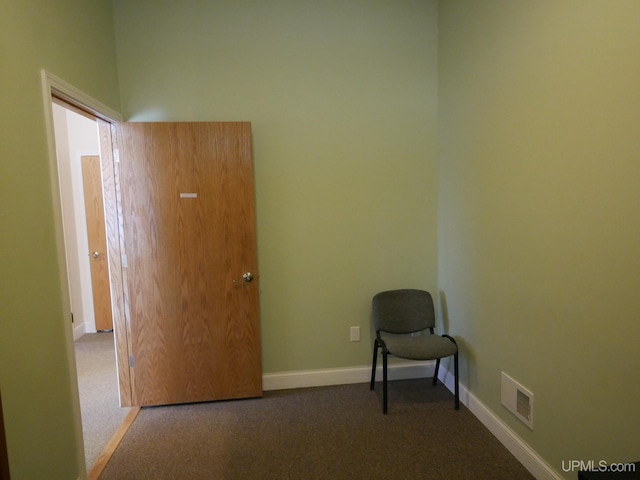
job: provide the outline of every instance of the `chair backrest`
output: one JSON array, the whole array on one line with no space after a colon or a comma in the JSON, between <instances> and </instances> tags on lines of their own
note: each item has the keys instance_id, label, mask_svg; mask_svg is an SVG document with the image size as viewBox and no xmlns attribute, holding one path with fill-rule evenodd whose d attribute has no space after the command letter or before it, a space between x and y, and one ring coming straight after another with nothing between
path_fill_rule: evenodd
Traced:
<instances>
[{"instance_id":1,"label":"chair backrest","mask_svg":"<svg viewBox=\"0 0 640 480\"><path fill-rule=\"evenodd\" d=\"M435 327L435 316L433 300L431 294L427 291L411 289L403 289L380 292L374 296L372 302L372 310L373 322L375 330L398 334L405 334Z\"/></svg>"}]
</instances>

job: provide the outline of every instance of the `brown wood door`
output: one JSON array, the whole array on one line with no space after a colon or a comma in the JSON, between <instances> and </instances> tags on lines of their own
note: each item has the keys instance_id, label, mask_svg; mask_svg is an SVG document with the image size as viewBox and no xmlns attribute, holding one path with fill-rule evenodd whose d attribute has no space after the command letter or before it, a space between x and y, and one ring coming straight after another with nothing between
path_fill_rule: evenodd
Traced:
<instances>
[{"instance_id":1,"label":"brown wood door","mask_svg":"<svg viewBox=\"0 0 640 480\"><path fill-rule=\"evenodd\" d=\"M105 224L104 204L103 200L100 156L82 156L81 160L87 229L93 300L96 331L113 330L113 321L109 274L108 257Z\"/></svg>"},{"instance_id":2,"label":"brown wood door","mask_svg":"<svg viewBox=\"0 0 640 480\"><path fill-rule=\"evenodd\" d=\"M135 376L133 401L135 405L156 405L262 396L262 379L259 318L255 208L251 127L249 122L125 123L118 126L118 133L125 243L130 304L132 360ZM249 271L254 278L247 282L241 276Z\"/></svg>"}]
</instances>

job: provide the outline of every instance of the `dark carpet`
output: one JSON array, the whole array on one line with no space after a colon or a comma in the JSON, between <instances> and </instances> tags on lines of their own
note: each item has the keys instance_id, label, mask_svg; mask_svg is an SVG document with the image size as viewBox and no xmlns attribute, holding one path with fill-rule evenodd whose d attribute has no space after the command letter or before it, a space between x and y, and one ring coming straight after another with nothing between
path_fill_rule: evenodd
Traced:
<instances>
[{"instance_id":1,"label":"dark carpet","mask_svg":"<svg viewBox=\"0 0 640 480\"><path fill-rule=\"evenodd\" d=\"M481 479L530 479L534 478L463 405L459 411L454 411L452 394L442 385L432 386L429 378L389 382L389 414L384 416L381 411L381 384L371 393L368 384L359 384L265 392L264 398L162 407L143 408L101 475L99 480L174 479L334 479L428 479L432 480Z\"/></svg>"}]
</instances>

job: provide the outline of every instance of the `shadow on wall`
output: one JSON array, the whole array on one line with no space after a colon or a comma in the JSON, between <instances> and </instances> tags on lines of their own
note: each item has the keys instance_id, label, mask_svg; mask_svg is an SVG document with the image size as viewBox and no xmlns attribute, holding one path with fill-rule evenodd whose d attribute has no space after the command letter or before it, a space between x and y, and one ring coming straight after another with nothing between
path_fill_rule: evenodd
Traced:
<instances>
[{"instance_id":1,"label":"shadow on wall","mask_svg":"<svg viewBox=\"0 0 640 480\"><path fill-rule=\"evenodd\" d=\"M476 364L476 355L468 342L462 337L458 335L452 335L456 340L460 354L459 357L459 382L468 388L471 384L470 379L473 370L472 366ZM445 333L449 334L450 320L446 295L444 291L439 291L439 306L442 330L439 334ZM449 370L449 367L446 363L442 365Z\"/></svg>"}]
</instances>

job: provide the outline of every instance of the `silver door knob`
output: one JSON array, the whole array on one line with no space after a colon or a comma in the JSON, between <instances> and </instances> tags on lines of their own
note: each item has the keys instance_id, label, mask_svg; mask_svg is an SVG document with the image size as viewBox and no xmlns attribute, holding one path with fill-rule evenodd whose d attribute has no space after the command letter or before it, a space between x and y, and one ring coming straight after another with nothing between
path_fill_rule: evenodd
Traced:
<instances>
[{"instance_id":1,"label":"silver door knob","mask_svg":"<svg viewBox=\"0 0 640 480\"><path fill-rule=\"evenodd\" d=\"M91 256L92 256L92 257L97 259L100 255L100 253L96 251L94 252L93 252Z\"/></svg>"},{"instance_id":2,"label":"silver door knob","mask_svg":"<svg viewBox=\"0 0 640 480\"><path fill-rule=\"evenodd\" d=\"M247 283L251 282L254 278L254 275L250 272L245 272L242 276L242 278L237 280L234 279L233 282L237 284L241 284L243 282Z\"/></svg>"},{"instance_id":3,"label":"silver door knob","mask_svg":"<svg viewBox=\"0 0 640 480\"><path fill-rule=\"evenodd\" d=\"M253 279L254 278L252 273L251 272L247 272L242 275L242 279L246 282L248 283L252 281Z\"/></svg>"}]
</instances>

